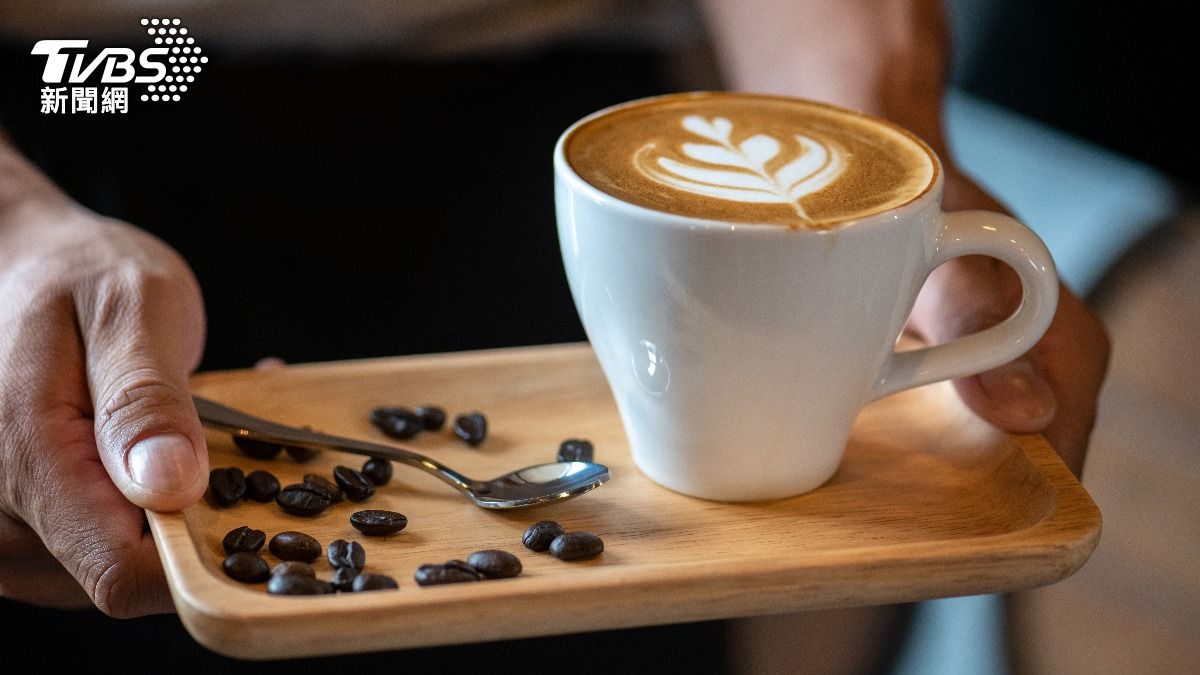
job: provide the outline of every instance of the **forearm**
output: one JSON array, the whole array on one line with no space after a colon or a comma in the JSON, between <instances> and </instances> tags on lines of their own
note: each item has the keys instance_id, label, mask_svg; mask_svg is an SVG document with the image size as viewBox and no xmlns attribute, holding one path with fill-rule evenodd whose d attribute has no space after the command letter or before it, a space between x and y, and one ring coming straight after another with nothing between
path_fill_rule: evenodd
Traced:
<instances>
[{"instance_id":1,"label":"forearm","mask_svg":"<svg viewBox=\"0 0 1200 675\"><path fill-rule=\"evenodd\" d=\"M891 119L924 138L941 156L946 154L939 114L949 61L948 34L941 0L705 0L705 8L726 81L732 88L797 96L830 102Z\"/></svg>"}]
</instances>

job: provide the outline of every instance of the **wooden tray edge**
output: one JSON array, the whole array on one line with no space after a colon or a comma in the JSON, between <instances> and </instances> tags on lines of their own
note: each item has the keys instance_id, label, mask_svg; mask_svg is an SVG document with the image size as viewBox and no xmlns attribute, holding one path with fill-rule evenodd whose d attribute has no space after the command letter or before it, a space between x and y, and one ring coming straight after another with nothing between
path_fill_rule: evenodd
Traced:
<instances>
[{"instance_id":1,"label":"wooden tray edge","mask_svg":"<svg viewBox=\"0 0 1200 675\"><path fill-rule=\"evenodd\" d=\"M273 598L248 613L245 606L216 591L224 584L202 564L182 514L149 514L151 528L160 545L163 561L181 571L179 582L171 578L171 590L182 622L197 641L216 652L237 658L254 660L430 646L801 611L811 609L917 601L937 597L1016 591L1053 583L1071 575L1083 565L1098 542L1101 524L1099 510L1047 442L1039 436L1020 437L1021 446L1052 482L1057 499L1044 518L1025 530L963 540L868 547L815 554L799 564L796 560L757 561L757 573L747 577L743 562L679 563L633 568L596 568L577 580L561 577L541 578L535 583L510 584L501 594L493 584L489 589L491 603L545 606L541 614L554 619L524 624L486 621L479 616L478 597L469 586L420 589L420 593L440 594L435 604L409 592L400 603L395 595L356 596L354 604L329 605L330 598ZM351 620L377 629L333 644L312 639L330 621ZM666 604L640 604L637 612L630 612L627 601L612 598L615 584L628 593L671 598ZM857 561L862 583L847 593L844 577L846 566ZM562 615L561 599L571 594L588 612ZM273 620L288 616L290 637L280 635ZM307 612L296 615L293 603L305 603ZM931 563L937 563L938 575L928 574ZM833 592L822 584L837 579ZM420 626L403 625L419 616ZM861 565L862 558L875 558L871 565ZM411 579L400 579L402 586L412 585ZM669 566L671 575L660 573Z\"/></svg>"},{"instance_id":2,"label":"wooden tray edge","mask_svg":"<svg viewBox=\"0 0 1200 675\"><path fill-rule=\"evenodd\" d=\"M506 601L544 607L550 619L525 624L479 621L477 596L468 588L443 587L419 592L441 594L432 608L426 597L409 593L400 601L390 593L331 606L328 598L275 598L251 610L220 591L228 586L202 563L183 514L147 514L164 565L181 573L167 578L182 622L197 641L216 652L242 659L264 659L393 649L673 623L831 607L913 601L951 595L1014 591L1053 583L1073 574L1084 564L1100 540L1101 512L1043 436L1015 436L1022 451L1047 483L1053 498L1044 516L1027 528L997 535L903 545L872 546L817 554L803 560L760 561L758 573L749 577L740 562L673 563L635 568L593 568L584 579L541 578L535 583L515 583L498 594L493 585L488 592ZM408 362L466 366L500 357L517 360L574 359L591 349L585 342L559 345L509 348L407 357ZM325 644L310 637L320 634L320 625L352 616L357 623L379 626L352 641ZM863 582L849 592L831 592L820 584L844 576L845 564L869 555L876 561L860 570ZM610 598L614 584L627 591L670 597L669 602L629 610L628 602ZM593 607L585 614L563 614L553 603L567 594L582 594L581 603ZM288 366L298 368L375 368L387 358ZM291 642L270 628L272 617L290 616L297 642ZM396 626L399 619L419 617L423 626ZM295 603L314 603L297 619ZM936 562L939 572L931 577L927 565ZM202 387L206 374L198 374L193 383ZM673 569L666 582L661 568ZM412 586L412 579L401 579L401 586ZM882 573L894 580L879 583ZM246 598L261 593L247 590Z\"/></svg>"}]
</instances>

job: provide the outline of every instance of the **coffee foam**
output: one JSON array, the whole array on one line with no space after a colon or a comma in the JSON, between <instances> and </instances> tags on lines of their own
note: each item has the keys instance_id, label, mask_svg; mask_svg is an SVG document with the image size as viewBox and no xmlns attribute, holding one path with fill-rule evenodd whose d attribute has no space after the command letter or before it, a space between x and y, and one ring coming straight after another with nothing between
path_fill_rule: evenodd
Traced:
<instances>
[{"instance_id":1,"label":"coffee foam","mask_svg":"<svg viewBox=\"0 0 1200 675\"><path fill-rule=\"evenodd\" d=\"M666 96L626 104L581 123L565 141L565 157L573 169L588 183L620 200L669 213L724 221L822 228L895 208L923 194L933 184L937 169L931 153L919 140L890 123L822 104L780 97L725 93L704 93Z\"/></svg>"}]
</instances>

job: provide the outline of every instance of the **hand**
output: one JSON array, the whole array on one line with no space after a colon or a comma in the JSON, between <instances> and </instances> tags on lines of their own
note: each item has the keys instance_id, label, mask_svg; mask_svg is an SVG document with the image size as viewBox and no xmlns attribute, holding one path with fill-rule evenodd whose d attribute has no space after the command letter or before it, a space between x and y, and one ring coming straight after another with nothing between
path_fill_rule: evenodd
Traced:
<instances>
[{"instance_id":1,"label":"hand","mask_svg":"<svg viewBox=\"0 0 1200 675\"><path fill-rule=\"evenodd\" d=\"M208 472L205 440L190 398L187 377L198 363L203 347L204 317L199 288L184 261L166 245L130 225L96 216L60 196L0 212L0 596L43 605L65 607L94 605L112 616L125 617L171 611L170 599L152 537L147 530L143 508L162 511L181 510L203 494Z\"/></svg>"},{"instance_id":2,"label":"hand","mask_svg":"<svg viewBox=\"0 0 1200 675\"><path fill-rule=\"evenodd\" d=\"M1094 423L1098 394L1107 369L1110 347L1102 322L1068 289L1061 284L1057 312L1044 337L1022 358L985 373L956 381L954 385L965 404L986 421L1013 433L1042 432L1075 474L1081 475L1089 437ZM1020 303L1021 287L1015 272L998 261L981 256L952 260L933 273L922 290L908 322L908 329L931 343L939 343L986 328L1008 317ZM944 206L946 210L983 209L1006 211L999 203L964 176L948 168Z\"/></svg>"},{"instance_id":3,"label":"hand","mask_svg":"<svg viewBox=\"0 0 1200 675\"><path fill-rule=\"evenodd\" d=\"M803 2L776 0L709 0L705 3L724 70L737 88L816 98L871 112L901 124L927 141L942 158L946 172L944 207L948 210L981 209L1006 210L955 169L942 129L943 94L950 63L948 23L942 0L814 0ZM984 374L954 382L963 402L984 419L1013 433L1043 431L1071 469L1079 475L1093 422L1099 390L1107 367L1109 344L1101 322L1066 287L1061 287L1057 313L1045 336L1023 359ZM937 269L925 285L908 323L908 329L933 344L985 328L1009 316L1020 302L1021 287L1013 270L987 257L958 258Z\"/></svg>"}]
</instances>

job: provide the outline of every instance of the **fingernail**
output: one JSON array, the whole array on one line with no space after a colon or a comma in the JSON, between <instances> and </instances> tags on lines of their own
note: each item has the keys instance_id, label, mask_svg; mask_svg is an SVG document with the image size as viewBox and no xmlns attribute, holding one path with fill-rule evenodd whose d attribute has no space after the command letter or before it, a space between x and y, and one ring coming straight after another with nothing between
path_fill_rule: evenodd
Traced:
<instances>
[{"instance_id":1,"label":"fingernail","mask_svg":"<svg viewBox=\"0 0 1200 675\"><path fill-rule=\"evenodd\" d=\"M195 481L199 465L195 449L187 438L177 433L166 433L143 439L130 449L127 459L128 472L133 481L149 491L168 493L178 492L190 488Z\"/></svg>"},{"instance_id":2,"label":"fingernail","mask_svg":"<svg viewBox=\"0 0 1200 675\"><path fill-rule=\"evenodd\" d=\"M1057 405L1055 395L1049 384L1035 366L1025 358L1015 361L979 375L981 386L999 413L1013 421L1036 427L1049 423L1055 414Z\"/></svg>"}]
</instances>

